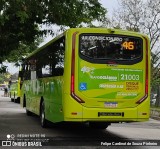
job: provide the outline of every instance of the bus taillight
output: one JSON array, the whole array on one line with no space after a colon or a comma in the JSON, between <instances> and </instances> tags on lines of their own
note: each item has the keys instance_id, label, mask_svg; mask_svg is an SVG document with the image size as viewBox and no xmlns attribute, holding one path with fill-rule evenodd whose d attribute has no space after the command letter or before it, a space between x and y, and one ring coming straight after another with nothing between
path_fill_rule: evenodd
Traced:
<instances>
[{"instance_id":1,"label":"bus taillight","mask_svg":"<svg viewBox=\"0 0 160 149\"><path fill-rule=\"evenodd\" d=\"M75 92L75 81L74 83L75 75L75 53L76 39L76 34L79 32L75 32L73 35L72 40L73 38L72 47L72 55L71 59L72 57L71 64L71 95L77 102L81 103L85 103L83 100L76 95L75 94L74 90Z\"/></svg>"},{"instance_id":2,"label":"bus taillight","mask_svg":"<svg viewBox=\"0 0 160 149\"><path fill-rule=\"evenodd\" d=\"M71 95L77 102L82 103L86 103L84 101L77 96L75 95L74 90L74 75L72 75L71 78Z\"/></svg>"},{"instance_id":3,"label":"bus taillight","mask_svg":"<svg viewBox=\"0 0 160 149\"><path fill-rule=\"evenodd\" d=\"M74 92L74 76L71 76L71 92Z\"/></svg>"},{"instance_id":4,"label":"bus taillight","mask_svg":"<svg viewBox=\"0 0 160 149\"><path fill-rule=\"evenodd\" d=\"M148 79L149 75L149 71L148 73L149 69L148 71L149 64L148 66L149 62L148 64L148 51L149 53L148 49L149 51L148 46L148 41L144 36L146 43L146 71L145 84L145 93L144 97L137 101L136 104L140 104L141 103L146 99L147 99L148 95L148 88L149 90L148 85L149 82L148 81L149 77Z\"/></svg>"}]
</instances>

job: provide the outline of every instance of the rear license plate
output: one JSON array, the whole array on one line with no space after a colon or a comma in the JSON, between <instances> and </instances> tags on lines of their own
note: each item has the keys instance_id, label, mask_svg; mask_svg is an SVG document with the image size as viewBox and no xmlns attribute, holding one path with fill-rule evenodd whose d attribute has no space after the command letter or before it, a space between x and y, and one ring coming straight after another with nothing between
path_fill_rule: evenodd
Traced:
<instances>
[{"instance_id":1,"label":"rear license plate","mask_svg":"<svg viewBox=\"0 0 160 149\"><path fill-rule=\"evenodd\" d=\"M122 116L123 118L124 114L122 111L122 113L120 112L98 112L98 117L103 116Z\"/></svg>"}]
</instances>

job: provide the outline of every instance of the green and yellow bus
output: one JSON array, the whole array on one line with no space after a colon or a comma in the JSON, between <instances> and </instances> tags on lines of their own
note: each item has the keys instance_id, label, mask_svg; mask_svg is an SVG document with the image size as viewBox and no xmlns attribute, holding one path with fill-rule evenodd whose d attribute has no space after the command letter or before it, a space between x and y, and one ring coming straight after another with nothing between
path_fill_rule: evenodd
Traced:
<instances>
[{"instance_id":1,"label":"green and yellow bus","mask_svg":"<svg viewBox=\"0 0 160 149\"><path fill-rule=\"evenodd\" d=\"M17 80L16 82L12 82L9 89L9 97L10 97L12 102L16 102L17 96L18 98L17 93L18 89L18 85Z\"/></svg>"},{"instance_id":2,"label":"green and yellow bus","mask_svg":"<svg viewBox=\"0 0 160 149\"><path fill-rule=\"evenodd\" d=\"M88 123L90 127L105 129L112 123L119 122L129 122L146 121L149 119L150 97L150 53L149 40L147 36L139 33L114 29L98 28L73 28L66 31L43 46L36 50L24 60L22 70L22 84L21 103L26 109L27 116L34 113L40 116L42 127L46 127L46 121L50 121L54 123L61 122L81 122Z\"/></svg>"},{"instance_id":3,"label":"green and yellow bus","mask_svg":"<svg viewBox=\"0 0 160 149\"><path fill-rule=\"evenodd\" d=\"M11 101L16 103L20 103L21 90L20 87L21 78L19 77L18 76L18 80L14 82L11 83L9 90L9 95L11 99Z\"/></svg>"}]
</instances>

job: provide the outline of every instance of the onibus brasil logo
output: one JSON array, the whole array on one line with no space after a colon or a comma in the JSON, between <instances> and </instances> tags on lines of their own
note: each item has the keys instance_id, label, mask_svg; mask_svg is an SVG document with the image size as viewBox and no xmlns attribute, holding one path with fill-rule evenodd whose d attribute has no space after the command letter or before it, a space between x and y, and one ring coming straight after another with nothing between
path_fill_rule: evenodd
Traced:
<instances>
[{"instance_id":1,"label":"onibus brasil logo","mask_svg":"<svg viewBox=\"0 0 160 149\"><path fill-rule=\"evenodd\" d=\"M15 135L13 134L7 134L7 136L5 137L7 137L6 141L2 141L2 146L7 146L5 147L10 146L42 146L41 142L39 141L33 141L35 140L31 141L26 141L29 139L25 140L17 140L15 139Z\"/></svg>"},{"instance_id":2,"label":"onibus brasil logo","mask_svg":"<svg viewBox=\"0 0 160 149\"><path fill-rule=\"evenodd\" d=\"M14 141L15 137L15 135L13 134L7 134L6 138L7 136L7 140L6 141L2 141L2 146L12 146L12 141Z\"/></svg>"}]
</instances>

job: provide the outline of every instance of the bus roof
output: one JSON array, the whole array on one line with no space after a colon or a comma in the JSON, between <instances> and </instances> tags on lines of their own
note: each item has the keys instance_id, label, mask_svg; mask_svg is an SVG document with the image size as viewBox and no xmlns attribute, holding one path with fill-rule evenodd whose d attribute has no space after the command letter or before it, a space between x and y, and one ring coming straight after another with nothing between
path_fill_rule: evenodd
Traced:
<instances>
[{"instance_id":1,"label":"bus roof","mask_svg":"<svg viewBox=\"0 0 160 149\"><path fill-rule=\"evenodd\" d=\"M48 46L53 42L57 40L63 36L64 36L66 32L73 31L71 32L78 31L82 31L87 32L92 30L92 31L94 30L96 32L101 31L105 31L107 30L112 33L112 32L116 32L117 34L122 33L120 34L125 34L136 35L145 36L145 38L149 39L147 38L149 37L144 34L137 32L125 30L119 29L103 28L71 28L67 30L62 33L51 40L45 44L41 47L40 47L35 50L24 59L29 59L31 57L35 54L44 49Z\"/></svg>"}]
</instances>

